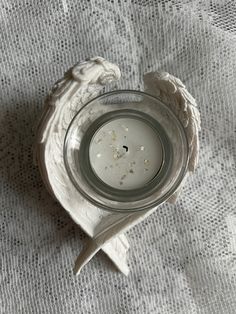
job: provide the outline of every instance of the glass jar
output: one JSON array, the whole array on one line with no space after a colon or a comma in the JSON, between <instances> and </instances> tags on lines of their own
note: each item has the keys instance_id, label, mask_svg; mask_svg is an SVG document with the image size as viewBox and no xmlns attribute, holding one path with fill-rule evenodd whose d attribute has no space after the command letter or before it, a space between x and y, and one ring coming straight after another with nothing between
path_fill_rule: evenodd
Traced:
<instances>
[{"instance_id":1,"label":"glass jar","mask_svg":"<svg viewBox=\"0 0 236 314\"><path fill-rule=\"evenodd\" d=\"M185 175L188 162L188 145L186 136L183 126L170 108L157 98L143 92L131 90L120 90L103 94L95 98L82 107L72 120L66 133L63 152L65 165L70 179L83 197L96 206L105 210L130 212L144 210L155 207L168 199L178 188Z\"/></svg>"}]
</instances>

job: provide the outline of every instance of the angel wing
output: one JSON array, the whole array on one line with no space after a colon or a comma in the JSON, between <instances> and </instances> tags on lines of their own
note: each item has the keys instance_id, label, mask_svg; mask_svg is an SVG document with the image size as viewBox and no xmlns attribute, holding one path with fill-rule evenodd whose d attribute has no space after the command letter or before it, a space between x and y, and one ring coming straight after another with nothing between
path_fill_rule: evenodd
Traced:
<instances>
[{"instance_id":1,"label":"angel wing","mask_svg":"<svg viewBox=\"0 0 236 314\"><path fill-rule=\"evenodd\" d=\"M199 151L199 132L201 128L200 125L200 114L197 108L197 105L195 100L192 96L187 90L185 86L181 81L181 80L170 74L166 72L150 72L144 75L144 79L145 91L150 94L159 98L166 104L167 104L176 115L182 124L185 129L189 148L189 152L188 171L179 189L169 198L168 202L175 202L180 192L181 188L185 182L188 176L189 172L194 172L196 168L198 163Z\"/></svg>"},{"instance_id":2,"label":"angel wing","mask_svg":"<svg viewBox=\"0 0 236 314\"><path fill-rule=\"evenodd\" d=\"M65 168L63 156L63 146L65 134L69 124L77 111L86 103L97 95L104 85L120 78L120 71L117 66L100 57L96 57L76 65L66 72L63 78L56 83L46 99L44 110L37 126L36 143L34 151L35 159L38 165L45 184L49 191L68 212L75 222L80 225L89 236L93 237L97 226L102 224L110 214L97 208L85 201L72 184L69 179ZM104 252L108 255L122 272L127 275L129 270L126 261L126 253L129 247L128 243L124 235L120 235L103 247Z\"/></svg>"}]
</instances>

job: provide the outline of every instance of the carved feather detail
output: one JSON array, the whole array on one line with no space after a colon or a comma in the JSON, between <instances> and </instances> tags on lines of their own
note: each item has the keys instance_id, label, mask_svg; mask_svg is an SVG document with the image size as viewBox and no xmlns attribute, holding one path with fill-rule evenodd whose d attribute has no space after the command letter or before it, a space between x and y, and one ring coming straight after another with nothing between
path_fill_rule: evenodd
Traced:
<instances>
[{"instance_id":1,"label":"carved feather detail","mask_svg":"<svg viewBox=\"0 0 236 314\"><path fill-rule=\"evenodd\" d=\"M41 117L37 126L36 143L34 150L35 160L39 166L40 171L45 184L49 191L61 204L68 212L76 223L80 225L89 236L93 237L97 226L102 224L102 220L109 216L110 214L99 209L88 203L77 191L68 177L65 167L63 157L63 147L65 134L70 122L78 110L87 102L97 96L104 85L120 78L120 70L117 66L100 57L96 57L81 63L77 64L66 72L63 78L54 85L45 102L45 106ZM124 274L128 275L128 267L126 263L126 253L129 247L128 243L124 235L114 238L111 242L104 246L103 250L113 261Z\"/></svg>"},{"instance_id":2,"label":"carved feather detail","mask_svg":"<svg viewBox=\"0 0 236 314\"><path fill-rule=\"evenodd\" d=\"M189 159L188 170L193 172L196 168L198 160L199 145L198 134L200 130L200 116L195 99L192 96L187 90L185 86L181 81L181 80L168 73L164 72L150 72L145 75L144 78L145 89L148 93L158 97L165 103L166 102L179 119L184 127L185 128L188 141L189 149Z\"/></svg>"},{"instance_id":3,"label":"carved feather detail","mask_svg":"<svg viewBox=\"0 0 236 314\"><path fill-rule=\"evenodd\" d=\"M157 97L167 104L179 119L185 129L186 134L188 142L189 149L189 153L188 172L194 172L196 168L198 163L199 151L199 132L201 128L200 125L200 114L197 108L197 105L195 100L192 96L187 90L185 86L180 79L166 72L151 72L144 75L145 91L150 94ZM180 188L169 200L171 202L175 201L180 192ZM181 185L182 187L185 181L185 179Z\"/></svg>"}]
</instances>

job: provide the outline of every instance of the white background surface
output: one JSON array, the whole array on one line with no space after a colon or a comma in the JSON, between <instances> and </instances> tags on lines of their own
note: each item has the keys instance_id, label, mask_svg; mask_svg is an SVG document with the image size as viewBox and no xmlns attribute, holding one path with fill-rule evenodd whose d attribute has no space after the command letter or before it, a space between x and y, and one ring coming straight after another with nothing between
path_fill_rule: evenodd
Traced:
<instances>
[{"instance_id":1,"label":"white background surface","mask_svg":"<svg viewBox=\"0 0 236 314\"><path fill-rule=\"evenodd\" d=\"M236 171L235 167L236 147L235 133L236 69L236 9L234 1L167 1L130 1L86 0L78 1L2 1L0 3L0 74L1 78L0 107L0 205L0 313L113 313L161 313L215 313L236 313ZM71 220L65 212L49 195L44 188L37 169L32 164L32 151L33 135L31 130L39 114L47 92L54 82L63 75L64 71L78 61L93 55L100 55L119 65L123 74L122 80L115 88L127 88L142 89L142 73L152 70L164 70L180 77L197 100L202 117L200 164L195 176L191 177L176 205L162 205L152 216L129 232L131 247L129 259L132 272L128 278L117 272L104 254L100 253L85 267L77 279L72 272L73 263L87 237Z\"/></svg>"}]
</instances>

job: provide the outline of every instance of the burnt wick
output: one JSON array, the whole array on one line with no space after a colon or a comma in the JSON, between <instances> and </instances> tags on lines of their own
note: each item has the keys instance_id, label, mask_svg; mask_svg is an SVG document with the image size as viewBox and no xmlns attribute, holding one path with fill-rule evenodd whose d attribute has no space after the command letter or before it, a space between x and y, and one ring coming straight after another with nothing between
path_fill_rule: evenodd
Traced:
<instances>
[{"instance_id":1,"label":"burnt wick","mask_svg":"<svg viewBox=\"0 0 236 314\"><path fill-rule=\"evenodd\" d=\"M125 145L123 145L123 149L124 148L127 153L128 151L128 147Z\"/></svg>"}]
</instances>

